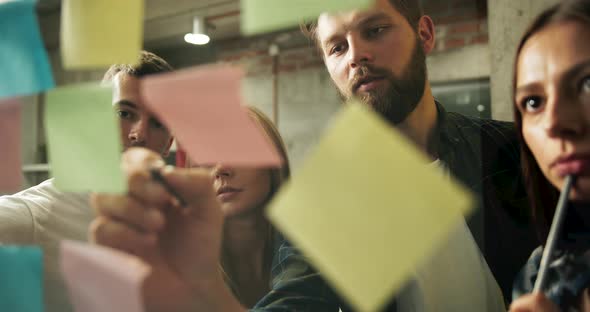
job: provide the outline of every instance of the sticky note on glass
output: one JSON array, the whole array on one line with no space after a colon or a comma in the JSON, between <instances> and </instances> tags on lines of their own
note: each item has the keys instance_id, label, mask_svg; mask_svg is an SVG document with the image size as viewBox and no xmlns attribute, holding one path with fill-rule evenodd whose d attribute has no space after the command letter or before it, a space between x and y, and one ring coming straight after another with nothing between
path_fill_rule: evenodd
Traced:
<instances>
[{"instance_id":1,"label":"sticky note on glass","mask_svg":"<svg viewBox=\"0 0 590 312\"><path fill-rule=\"evenodd\" d=\"M374 0L270 0L241 0L241 25L242 33L249 35L274 31L291 27L295 27L305 20L315 19L321 14L325 12L336 12L367 8L376 1Z\"/></svg>"},{"instance_id":2,"label":"sticky note on glass","mask_svg":"<svg viewBox=\"0 0 590 312\"><path fill-rule=\"evenodd\" d=\"M21 167L21 104L16 98L0 100L0 146L2 150L0 154L0 185L0 193L11 193L21 189L23 182Z\"/></svg>"},{"instance_id":3,"label":"sticky note on glass","mask_svg":"<svg viewBox=\"0 0 590 312\"><path fill-rule=\"evenodd\" d=\"M240 106L241 100L241 79L243 75L242 70L226 65L210 65L176 72L147 77L143 81L141 91L147 105L170 130L187 152L188 156L197 164L213 164L220 163L237 166L271 167L280 166L282 159L262 132L248 116L244 108Z\"/></svg>"},{"instance_id":4,"label":"sticky note on glass","mask_svg":"<svg viewBox=\"0 0 590 312\"><path fill-rule=\"evenodd\" d=\"M0 311L7 311L32 312L43 312L43 288L42 283L43 279L42 254L41 250L37 247L11 246L0 246Z\"/></svg>"},{"instance_id":5,"label":"sticky note on glass","mask_svg":"<svg viewBox=\"0 0 590 312\"><path fill-rule=\"evenodd\" d=\"M86 192L91 191L113 193L126 193L126 183L120 165L122 146L120 134L120 128L112 104L112 88L93 83L89 83L54 89L47 94L45 112L45 123L51 172L55 180L56 185L61 191L76 192Z\"/></svg>"},{"instance_id":6,"label":"sticky note on glass","mask_svg":"<svg viewBox=\"0 0 590 312\"><path fill-rule=\"evenodd\" d=\"M150 270L148 266L137 257L109 248L71 241L62 241L60 247L61 260L60 265L63 276L67 286L70 299L77 312L92 312L115 311L138 312L144 312L142 296L142 285Z\"/></svg>"},{"instance_id":7,"label":"sticky note on glass","mask_svg":"<svg viewBox=\"0 0 590 312\"><path fill-rule=\"evenodd\" d=\"M36 0L11 0L7 1L0 1L0 68L2 72L0 76L0 99L22 95L28 95L41 92L54 87L54 82L51 69L46 51L40 35L38 22L35 12Z\"/></svg>"},{"instance_id":8,"label":"sticky note on glass","mask_svg":"<svg viewBox=\"0 0 590 312\"><path fill-rule=\"evenodd\" d=\"M64 68L68 69L108 67L113 64L135 64L138 60L143 41L143 30L144 0L127 0L123 1L117 0L63 0L62 4L61 21L61 32L60 37L61 41L62 61Z\"/></svg>"},{"instance_id":9,"label":"sticky note on glass","mask_svg":"<svg viewBox=\"0 0 590 312\"><path fill-rule=\"evenodd\" d=\"M360 311L375 311L382 307L411 275L414 268L434 251L437 245L444 242L451 231L472 207L472 197L462 188L440 173L439 169L429 165L430 160L416 150L415 146L375 114L359 104L350 104L340 113L297 175L280 191L267 212L270 219L310 260L339 293L345 297Z\"/></svg>"}]
</instances>

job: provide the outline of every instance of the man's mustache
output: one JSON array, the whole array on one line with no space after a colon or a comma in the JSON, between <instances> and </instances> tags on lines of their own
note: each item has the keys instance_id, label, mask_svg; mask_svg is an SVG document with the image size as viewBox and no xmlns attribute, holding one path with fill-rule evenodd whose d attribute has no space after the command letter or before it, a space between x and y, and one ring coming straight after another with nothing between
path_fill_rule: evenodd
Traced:
<instances>
[{"instance_id":1,"label":"man's mustache","mask_svg":"<svg viewBox=\"0 0 590 312\"><path fill-rule=\"evenodd\" d=\"M355 94L358 88L364 83L376 78L380 78L389 79L391 76L391 72L387 69L374 66L370 65L361 65L357 70L354 77L350 80L348 86L348 90L350 90L351 94Z\"/></svg>"}]
</instances>

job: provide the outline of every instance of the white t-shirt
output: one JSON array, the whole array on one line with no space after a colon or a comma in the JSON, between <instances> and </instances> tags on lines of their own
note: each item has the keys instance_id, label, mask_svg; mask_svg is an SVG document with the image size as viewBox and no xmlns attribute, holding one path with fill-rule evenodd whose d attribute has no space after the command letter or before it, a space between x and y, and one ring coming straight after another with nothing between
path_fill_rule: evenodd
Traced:
<instances>
[{"instance_id":1,"label":"white t-shirt","mask_svg":"<svg viewBox=\"0 0 590 312\"><path fill-rule=\"evenodd\" d=\"M54 187L53 179L49 179L35 186L15 194L0 197L0 244L13 245L38 245L43 249L44 259L44 280L45 312L59 312L68 311L72 309L68 301L59 266L59 242L64 239L86 241L87 237L88 226L94 216L88 200L88 194L64 193Z\"/></svg>"},{"instance_id":2,"label":"white t-shirt","mask_svg":"<svg viewBox=\"0 0 590 312\"><path fill-rule=\"evenodd\" d=\"M424 264L417 268L411 282L398 296L398 311L402 312L461 311L486 311L491 312L500 311L505 312L504 300L500 289L472 236L466 224L462 222L451 234L446 244L439 247L432 257L427 260Z\"/></svg>"},{"instance_id":3,"label":"white t-shirt","mask_svg":"<svg viewBox=\"0 0 590 312\"><path fill-rule=\"evenodd\" d=\"M491 312L506 311L502 294L500 289L464 220L463 219L449 235L446 243L439 246L432 256L416 268L411 282L397 296L398 312L420 312L447 311L452 312L475 311ZM430 165L434 167L439 167L444 170L444 174L448 176L448 172L438 159Z\"/></svg>"}]
</instances>

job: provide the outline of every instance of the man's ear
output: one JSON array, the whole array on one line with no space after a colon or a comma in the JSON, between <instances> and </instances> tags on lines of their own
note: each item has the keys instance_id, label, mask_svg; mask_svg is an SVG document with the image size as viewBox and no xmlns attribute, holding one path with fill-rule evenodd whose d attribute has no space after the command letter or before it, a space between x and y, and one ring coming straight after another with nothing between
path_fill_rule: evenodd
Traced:
<instances>
[{"instance_id":1,"label":"man's ear","mask_svg":"<svg viewBox=\"0 0 590 312\"><path fill-rule=\"evenodd\" d=\"M418 29L418 35L421 41L424 52L427 55L434 49L435 45L435 29L434 24L431 18L427 15L423 15L419 20Z\"/></svg>"},{"instance_id":2,"label":"man's ear","mask_svg":"<svg viewBox=\"0 0 590 312\"><path fill-rule=\"evenodd\" d=\"M163 157L165 157L169 156L171 146L174 140L174 137L171 137L169 140L168 144L167 145L162 154Z\"/></svg>"}]
</instances>

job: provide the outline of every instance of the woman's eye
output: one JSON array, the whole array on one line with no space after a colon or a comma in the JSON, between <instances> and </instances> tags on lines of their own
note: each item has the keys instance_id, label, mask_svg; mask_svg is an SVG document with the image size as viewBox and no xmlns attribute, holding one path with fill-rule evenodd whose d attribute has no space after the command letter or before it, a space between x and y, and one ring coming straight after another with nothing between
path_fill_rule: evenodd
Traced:
<instances>
[{"instance_id":1,"label":"woman's eye","mask_svg":"<svg viewBox=\"0 0 590 312\"><path fill-rule=\"evenodd\" d=\"M541 104L541 98L539 97L534 96L532 97L528 97L524 99L523 98L522 104L521 104L524 109L529 112L534 112L538 110L540 108Z\"/></svg>"}]
</instances>

